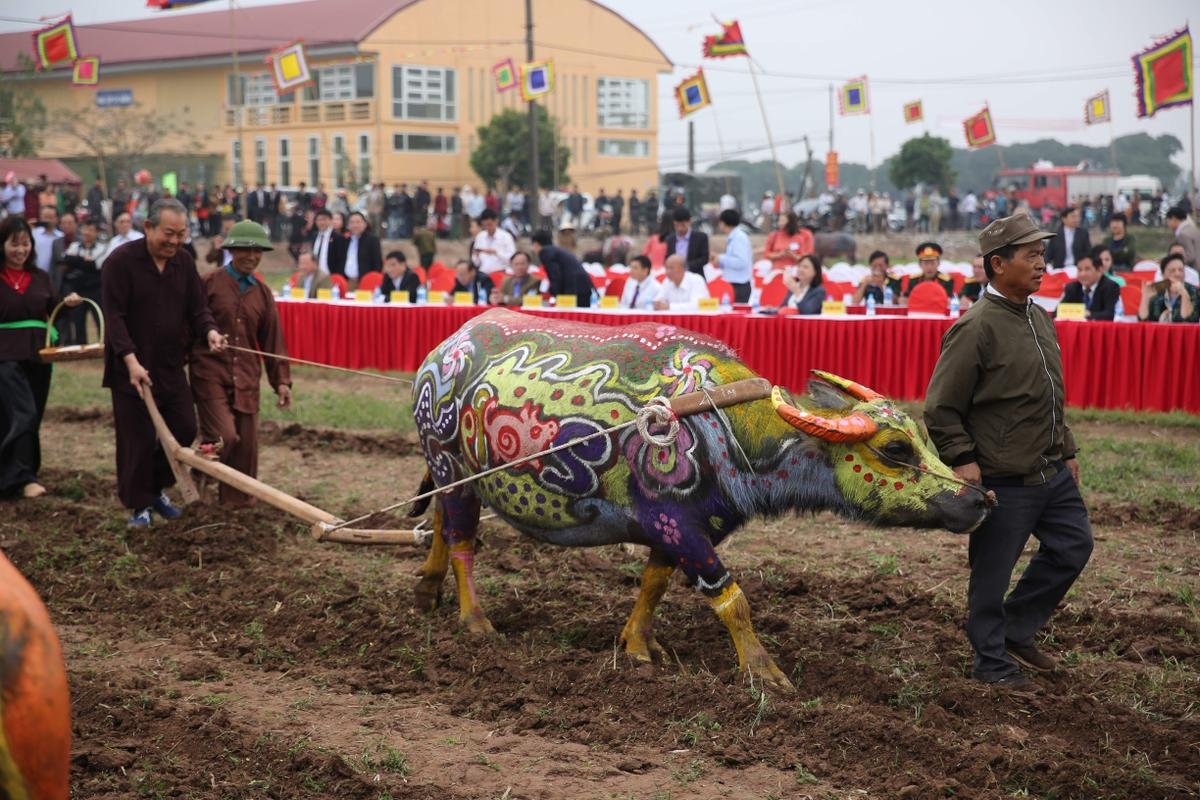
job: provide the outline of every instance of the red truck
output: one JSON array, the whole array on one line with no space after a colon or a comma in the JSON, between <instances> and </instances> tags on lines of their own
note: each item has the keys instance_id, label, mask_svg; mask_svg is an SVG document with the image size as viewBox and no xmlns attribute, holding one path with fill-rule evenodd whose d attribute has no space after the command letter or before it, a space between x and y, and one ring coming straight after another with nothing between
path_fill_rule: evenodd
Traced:
<instances>
[{"instance_id":1,"label":"red truck","mask_svg":"<svg viewBox=\"0 0 1200 800\"><path fill-rule=\"evenodd\" d=\"M999 170L994 183L996 190L1006 191L1013 188L1018 199L1027 201L1031 209L1038 210L1045 206L1060 209L1082 198L1116 194L1120 173L1115 170L1092 170L1086 162L1072 167L1059 167L1045 161L1040 161L1028 167Z\"/></svg>"}]
</instances>

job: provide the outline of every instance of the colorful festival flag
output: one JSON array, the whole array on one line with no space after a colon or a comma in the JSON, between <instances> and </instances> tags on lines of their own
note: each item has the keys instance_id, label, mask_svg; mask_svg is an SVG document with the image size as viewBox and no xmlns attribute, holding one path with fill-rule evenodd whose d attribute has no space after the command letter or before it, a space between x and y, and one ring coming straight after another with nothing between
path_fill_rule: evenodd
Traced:
<instances>
[{"instance_id":1,"label":"colorful festival flag","mask_svg":"<svg viewBox=\"0 0 1200 800\"><path fill-rule=\"evenodd\" d=\"M1159 109L1192 103L1194 94L1192 58L1192 42L1189 29L1185 28L1133 57L1138 103L1137 117L1152 117Z\"/></svg>"},{"instance_id":2,"label":"colorful festival flag","mask_svg":"<svg viewBox=\"0 0 1200 800\"><path fill-rule=\"evenodd\" d=\"M866 75L852 80L841 87L839 94L839 112L841 116L866 114L870 113L867 80Z\"/></svg>"},{"instance_id":3,"label":"colorful festival flag","mask_svg":"<svg viewBox=\"0 0 1200 800\"><path fill-rule=\"evenodd\" d=\"M920 99L905 104L903 108L904 114L904 119L906 123L913 123L923 121L923 103Z\"/></svg>"},{"instance_id":4,"label":"colorful festival flag","mask_svg":"<svg viewBox=\"0 0 1200 800\"><path fill-rule=\"evenodd\" d=\"M1108 89L1089 98L1085 104L1085 122L1089 125L1107 122L1111 121L1109 94Z\"/></svg>"},{"instance_id":5,"label":"colorful festival flag","mask_svg":"<svg viewBox=\"0 0 1200 800\"><path fill-rule=\"evenodd\" d=\"M702 69L699 69L695 74L686 78L674 88L681 119L711 104L711 99Z\"/></svg>"},{"instance_id":6,"label":"colorful festival flag","mask_svg":"<svg viewBox=\"0 0 1200 800\"><path fill-rule=\"evenodd\" d=\"M728 22L721 22L722 32L719 36L706 36L703 45L703 56L709 58L722 58L741 55L749 55L739 24L736 20Z\"/></svg>"},{"instance_id":7,"label":"colorful festival flag","mask_svg":"<svg viewBox=\"0 0 1200 800\"><path fill-rule=\"evenodd\" d=\"M554 73L552 59L523 64L521 68L521 93L523 101L528 102L537 98L545 96L552 92L554 88Z\"/></svg>"},{"instance_id":8,"label":"colorful festival flag","mask_svg":"<svg viewBox=\"0 0 1200 800\"><path fill-rule=\"evenodd\" d=\"M502 92L517 88L518 84L515 67L511 58L497 63L493 65L492 71L496 86L497 91Z\"/></svg>"},{"instance_id":9,"label":"colorful festival flag","mask_svg":"<svg viewBox=\"0 0 1200 800\"><path fill-rule=\"evenodd\" d=\"M313 77L307 62L304 46L301 41L296 41L272 51L266 57L265 62L270 66L273 81L277 95L288 94L296 89L313 83Z\"/></svg>"},{"instance_id":10,"label":"colorful festival flag","mask_svg":"<svg viewBox=\"0 0 1200 800\"><path fill-rule=\"evenodd\" d=\"M100 60L98 56L81 56L73 63L72 78L72 86L94 86L99 84Z\"/></svg>"},{"instance_id":11,"label":"colorful festival flag","mask_svg":"<svg viewBox=\"0 0 1200 800\"><path fill-rule=\"evenodd\" d=\"M964 121L964 129L968 147L974 149L990 146L996 142L996 136L989 108L985 107L984 109Z\"/></svg>"},{"instance_id":12,"label":"colorful festival flag","mask_svg":"<svg viewBox=\"0 0 1200 800\"><path fill-rule=\"evenodd\" d=\"M34 49L38 69L51 69L73 63L78 55L71 15L69 14L60 21L33 33Z\"/></svg>"}]
</instances>

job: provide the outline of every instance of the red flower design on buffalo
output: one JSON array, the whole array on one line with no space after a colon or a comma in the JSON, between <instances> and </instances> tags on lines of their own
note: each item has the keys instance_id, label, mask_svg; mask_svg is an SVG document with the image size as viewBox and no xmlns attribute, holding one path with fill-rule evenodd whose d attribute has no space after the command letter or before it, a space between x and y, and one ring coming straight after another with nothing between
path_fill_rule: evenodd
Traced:
<instances>
[{"instance_id":1,"label":"red flower design on buffalo","mask_svg":"<svg viewBox=\"0 0 1200 800\"><path fill-rule=\"evenodd\" d=\"M558 420L541 418L542 406L529 401L516 411L499 407L499 400L494 396L487 399L482 408L483 427L492 464L505 463L549 448L560 431ZM521 466L539 471L542 467L541 458L526 463Z\"/></svg>"}]
</instances>

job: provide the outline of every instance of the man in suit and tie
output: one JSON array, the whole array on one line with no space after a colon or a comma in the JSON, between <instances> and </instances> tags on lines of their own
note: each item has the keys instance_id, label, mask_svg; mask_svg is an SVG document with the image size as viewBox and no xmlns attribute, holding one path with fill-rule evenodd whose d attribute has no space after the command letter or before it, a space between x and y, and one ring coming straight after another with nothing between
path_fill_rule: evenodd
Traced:
<instances>
[{"instance_id":1,"label":"man in suit and tie","mask_svg":"<svg viewBox=\"0 0 1200 800\"><path fill-rule=\"evenodd\" d=\"M325 274L330 274L330 262L331 252L342 237L333 230L332 221L332 213L327 209L322 208L315 212L314 218L315 230L309 242L309 246L320 271Z\"/></svg>"},{"instance_id":2,"label":"man in suit and tie","mask_svg":"<svg viewBox=\"0 0 1200 800\"><path fill-rule=\"evenodd\" d=\"M1069 205L1060 214L1062 224L1059 231L1050 242L1046 254L1046 263L1050 268L1061 269L1071 266L1077 266L1079 261L1090 252L1091 244L1087 230L1079 227L1080 215L1078 208Z\"/></svg>"},{"instance_id":3,"label":"man in suit and tie","mask_svg":"<svg viewBox=\"0 0 1200 800\"><path fill-rule=\"evenodd\" d=\"M1067 284L1061 301L1065 303L1083 303L1087 320L1113 321L1117 302L1120 296L1120 288L1117 283L1102 273L1090 255L1083 255L1077 263L1077 279Z\"/></svg>"},{"instance_id":4,"label":"man in suit and tie","mask_svg":"<svg viewBox=\"0 0 1200 800\"><path fill-rule=\"evenodd\" d=\"M674 232L668 236L666 241L667 255L680 255L685 259L687 270L704 276L704 267L710 262L709 243L707 235L692 228L690 211L686 207L678 206L672 213Z\"/></svg>"},{"instance_id":5,"label":"man in suit and tie","mask_svg":"<svg viewBox=\"0 0 1200 800\"><path fill-rule=\"evenodd\" d=\"M417 292L421 285L421 281L416 272L409 268L405 253L400 250L395 250L388 253L384 261L384 275L380 289L385 303L391 301L392 292L404 292L404 302L417 303Z\"/></svg>"},{"instance_id":6,"label":"man in suit and tie","mask_svg":"<svg viewBox=\"0 0 1200 800\"><path fill-rule=\"evenodd\" d=\"M646 255L635 255L629 262L629 273L618 304L622 308L637 310L651 310L658 293L659 284L651 275L651 261Z\"/></svg>"},{"instance_id":7,"label":"man in suit and tie","mask_svg":"<svg viewBox=\"0 0 1200 800\"><path fill-rule=\"evenodd\" d=\"M260 182L253 191L249 192L247 199L247 216L250 220L259 224L263 224L269 201L269 194Z\"/></svg>"},{"instance_id":8,"label":"man in suit and tie","mask_svg":"<svg viewBox=\"0 0 1200 800\"><path fill-rule=\"evenodd\" d=\"M380 241L370 230L365 216L362 212L356 211L350 214L347 220L347 227L350 233L348 238L335 236L332 243L329 261L330 273L344 275L352 290L357 287L359 280L369 272L377 272L382 270L382 258Z\"/></svg>"}]
</instances>

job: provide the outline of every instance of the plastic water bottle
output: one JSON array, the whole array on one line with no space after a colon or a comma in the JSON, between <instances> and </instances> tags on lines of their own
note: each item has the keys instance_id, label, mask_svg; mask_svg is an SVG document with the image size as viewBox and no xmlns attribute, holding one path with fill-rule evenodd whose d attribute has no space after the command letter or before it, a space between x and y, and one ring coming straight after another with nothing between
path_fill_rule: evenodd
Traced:
<instances>
[{"instance_id":1,"label":"plastic water bottle","mask_svg":"<svg viewBox=\"0 0 1200 800\"><path fill-rule=\"evenodd\" d=\"M894 297L890 284L885 283L883 291L883 299L884 305L893 305Z\"/></svg>"},{"instance_id":2,"label":"plastic water bottle","mask_svg":"<svg viewBox=\"0 0 1200 800\"><path fill-rule=\"evenodd\" d=\"M417 288L416 299L418 304L423 305L427 303L427 290L424 284L422 284Z\"/></svg>"},{"instance_id":3,"label":"plastic water bottle","mask_svg":"<svg viewBox=\"0 0 1200 800\"><path fill-rule=\"evenodd\" d=\"M731 308L731 300L729 295L727 292L722 294L720 305L722 312L728 312Z\"/></svg>"},{"instance_id":4,"label":"plastic water bottle","mask_svg":"<svg viewBox=\"0 0 1200 800\"><path fill-rule=\"evenodd\" d=\"M1119 295L1114 310L1114 321L1119 322L1124 321L1125 314L1124 310L1123 301Z\"/></svg>"},{"instance_id":5,"label":"plastic water bottle","mask_svg":"<svg viewBox=\"0 0 1200 800\"><path fill-rule=\"evenodd\" d=\"M284 298L290 297L291 291L293 287L290 279L285 282L280 292L279 297Z\"/></svg>"},{"instance_id":6,"label":"plastic water bottle","mask_svg":"<svg viewBox=\"0 0 1200 800\"><path fill-rule=\"evenodd\" d=\"M950 300L949 309L951 318L957 318L960 314L960 301L958 295L953 295Z\"/></svg>"},{"instance_id":7,"label":"plastic water bottle","mask_svg":"<svg viewBox=\"0 0 1200 800\"><path fill-rule=\"evenodd\" d=\"M865 304L865 315L872 317L876 315L876 302L873 295L868 295Z\"/></svg>"},{"instance_id":8,"label":"plastic water bottle","mask_svg":"<svg viewBox=\"0 0 1200 800\"><path fill-rule=\"evenodd\" d=\"M341 291L339 286L335 284L331 289L331 293L332 299L336 301L341 299Z\"/></svg>"},{"instance_id":9,"label":"plastic water bottle","mask_svg":"<svg viewBox=\"0 0 1200 800\"><path fill-rule=\"evenodd\" d=\"M487 290L481 286L477 288L477 305L487 305L488 301Z\"/></svg>"},{"instance_id":10,"label":"plastic water bottle","mask_svg":"<svg viewBox=\"0 0 1200 800\"><path fill-rule=\"evenodd\" d=\"M381 288L377 287L374 291L372 295L372 302L378 304L384 302L384 297Z\"/></svg>"},{"instance_id":11,"label":"plastic water bottle","mask_svg":"<svg viewBox=\"0 0 1200 800\"><path fill-rule=\"evenodd\" d=\"M753 288L751 294L750 299L751 311L756 314L759 312L761 300L761 290L758 288Z\"/></svg>"}]
</instances>

